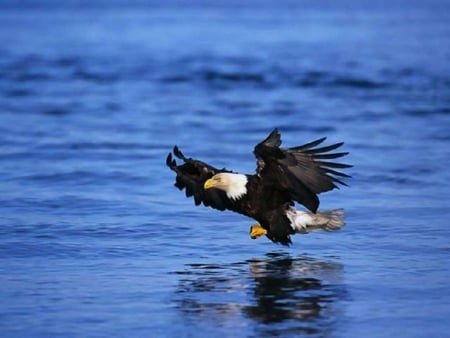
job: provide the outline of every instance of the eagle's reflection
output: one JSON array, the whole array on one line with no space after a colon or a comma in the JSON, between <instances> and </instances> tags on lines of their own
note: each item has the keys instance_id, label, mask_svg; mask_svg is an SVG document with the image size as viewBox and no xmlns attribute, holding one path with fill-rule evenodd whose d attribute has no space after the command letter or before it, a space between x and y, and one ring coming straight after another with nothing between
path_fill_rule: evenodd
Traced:
<instances>
[{"instance_id":1,"label":"eagle's reflection","mask_svg":"<svg viewBox=\"0 0 450 338\"><path fill-rule=\"evenodd\" d=\"M345 298L345 289L341 281L342 265L331 261L321 261L307 257L293 258L289 255L281 253L272 253L263 258L225 265L190 264L185 271L180 272L179 286L176 297L178 306L183 313L184 318L207 322L211 320L214 325L229 326L244 325L248 326L250 322L262 324L259 329L271 334L332 334L334 324L342 317L341 301Z\"/></svg>"}]
</instances>

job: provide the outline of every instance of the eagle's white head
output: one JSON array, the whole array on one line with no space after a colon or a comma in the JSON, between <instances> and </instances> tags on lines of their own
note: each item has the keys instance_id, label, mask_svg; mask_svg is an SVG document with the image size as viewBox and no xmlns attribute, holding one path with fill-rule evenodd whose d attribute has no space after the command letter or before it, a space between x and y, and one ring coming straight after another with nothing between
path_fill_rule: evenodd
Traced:
<instances>
[{"instance_id":1,"label":"eagle's white head","mask_svg":"<svg viewBox=\"0 0 450 338\"><path fill-rule=\"evenodd\" d=\"M233 173L220 173L215 175L209 179L204 183L204 189L216 188L222 190L226 193L227 197L233 200L237 200L244 196L247 192L247 187L246 187L248 180L246 175Z\"/></svg>"}]
</instances>

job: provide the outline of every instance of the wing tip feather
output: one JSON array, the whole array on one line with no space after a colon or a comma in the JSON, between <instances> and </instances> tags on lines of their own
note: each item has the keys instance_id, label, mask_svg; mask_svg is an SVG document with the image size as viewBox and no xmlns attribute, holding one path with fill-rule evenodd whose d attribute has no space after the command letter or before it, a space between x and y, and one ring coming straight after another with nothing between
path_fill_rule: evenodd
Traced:
<instances>
[{"instance_id":1,"label":"wing tip feather","mask_svg":"<svg viewBox=\"0 0 450 338\"><path fill-rule=\"evenodd\" d=\"M169 153L166 159L166 164L170 169L174 170L177 166L175 159L173 159L172 153Z\"/></svg>"},{"instance_id":2,"label":"wing tip feather","mask_svg":"<svg viewBox=\"0 0 450 338\"><path fill-rule=\"evenodd\" d=\"M173 152L176 157L180 159L183 159L184 161L185 157L184 155L181 151L176 144L173 149Z\"/></svg>"}]
</instances>

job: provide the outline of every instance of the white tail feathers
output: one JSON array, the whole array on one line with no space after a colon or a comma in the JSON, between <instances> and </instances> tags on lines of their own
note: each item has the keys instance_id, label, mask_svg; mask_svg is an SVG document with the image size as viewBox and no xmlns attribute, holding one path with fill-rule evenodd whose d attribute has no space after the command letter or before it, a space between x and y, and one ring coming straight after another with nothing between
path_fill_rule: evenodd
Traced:
<instances>
[{"instance_id":1,"label":"white tail feathers","mask_svg":"<svg viewBox=\"0 0 450 338\"><path fill-rule=\"evenodd\" d=\"M338 209L322 211L318 211L317 213L313 213L308 211L301 211L291 208L286 211L286 215L290 221L292 227L296 233L303 233L303 234L318 230L333 231L340 229L344 224L344 209Z\"/></svg>"}]
</instances>

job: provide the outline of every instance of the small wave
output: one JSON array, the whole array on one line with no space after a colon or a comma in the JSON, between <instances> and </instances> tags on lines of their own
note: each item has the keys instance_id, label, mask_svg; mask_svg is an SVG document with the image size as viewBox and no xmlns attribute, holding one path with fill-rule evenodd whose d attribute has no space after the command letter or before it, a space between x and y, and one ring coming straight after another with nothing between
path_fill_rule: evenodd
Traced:
<instances>
[{"instance_id":1,"label":"small wave","mask_svg":"<svg viewBox=\"0 0 450 338\"><path fill-rule=\"evenodd\" d=\"M136 150L140 150L138 149L144 150L153 149L152 145L148 143L119 142L75 142L77 143L65 144L61 145L60 148L68 148L78 150Z\"/></svg>"},{"instance_id":2,"label":"small wave","mask_svg":"<svg viewBox=\"0 0 450 338\"><path fill-rule=\"evenodd\" d=\"M115 73L111 72L90 71L82 69L77 69L79 70L74 71L72 75L73 78L78 79L95 82L98 83L107 83L114 82L118 80L119 80L119 75Z\"/></svg>"},{"instance_id":3,"label":"small wave","mask_svg":"<svg viewBox=\"0 0 450 338\"><path fill-rule=\"evenodd\" d=\"M60 106L57 106L53 107L47 107L40 110L40 113L44 115L55 116L63 116L67 115L71 113L71 109L67 107Z\"/></svg>"},{"instance_id":4,"label":"small wave","mask_svg":"<svg viewBox=\"0 0 450 338\"><path fill-rule=\"evenodd\" d=\"M44 59L40 57L35 55L31 55L16 59L10 61L1 66L2 70L2 77L16 82L35 82L46 81L53 78L53 76L50 71L50 67Z\"/></svg>"},{"instance_id":5,"label":"small wave","mask_svg":"<svg viewBox=\"0 0 450 338\"><path fill-rule=\"evenodd\" d=\"M12 88L5 91L4 94L6 97L17 98L22 97L31 96L35 93L34 92L28 89L22 88Z\"/></svg>"},{"instance_id":6,"label":"small wave","mask_svg":"<svg viewBox=\"0 0 450 338\"><path fill-rule=\"evenodd\" d=\"M201 73L201 75L205 80L210 81L217 81L236 82L243 83L241 82L260 83L264 83L265 79L263 74L256 73L234 72L223 72L212 70L208 70Z\"/></svg>"},{"instance_id":7,"label":"small wave","mask_svg":"<svg viewBox=\"0 0 450 338\"><path fill-rule=\"evenodd\" d=\"M59 67L66 68L77 66L78 66L81 64L81 60L79 58L75 57L66 56L62 56L53 61L53 64Z\"/></svg>"},{"instance_id":8,"label":"small wave","mask_svg":"<svg viewBox=\"0 0 450 338\"><path fill-rule=\"evenodd\" d=\"M199 81L216 84L243 84L247 83L252 84L262 84L266 83L266 75L261 73L255 72L224 71L213 69L205 69L207 70L193 71L186 71L186 73L180 74L176 73L172 74L167 74L159 78L159 81L166 83L182 83Z\"/></svg>"},{"instance_id":9,"label":"small wave","mask_svg":"<svg viewBox=\"0 0 450 338\"><path fill-rule=\"evenodd\" d=\"M60 183L62 182L67 183L72 182L80 184L85 184L90 182L94 182L97 184L104 182L116 182L125 181L129 182L146 181L148 177L144 177L136 175L130 175L130 173L119 171L114 171L102 173L88 171L82 170L74 170L74 171L54 173L42 174L35 174L18 177L19 180L37 181L51 183Z\"/></svg>"},{"instance_id":10,"label":"small wave","mask_svg":"<svg viewBox=\"0 0 450 338\"><path fill-rule=\"evenodd\" d=\"M42 143L38 145L33 149L38 150L64 150L62 151L69 150L151 150L155 149L155 145L150 143L126 142L107 142L109 141L101 142L91 142L88 141L84 142L80 142Z\"/></svg>"},{"instance_id":11,"label":"small wave","mask_svg":"<svg viewBox=\"0 0 450 338\"><path fill-rule=\"evenodd\" d=\"M387 174L382 174L368 175L366 178L367 181L373 183L380 183L385 184L388 182L392 184L398 185L401 186L418 186L424 183L422 182L424 181L405 175L397 175L394 173L385 173Z\"/></svg>"},{"instance_id":12,"label":"small wave","mask_svg":"<svg viewBox=\"0 0 450 338\"><path fill-rule=\"evenodd\" d=\"M184 75L175 75L177 74L173 75L164 76L159 79L161 82L170 83L175 83L173 84L180 83L184 83L189 82L193 79L191 77Z\"/></svg>"},{"instance_id":13,"label":"small wave","mask_svg":"<svg viewBox=\"0 0 450 338\"><path fill-rule=\"evenodd\" d=\"M0 257L15 257L19 258L38 257L76 257L80 254L81 250L79 245L57 242L56 239L49 241L50 238L36 238L35 236L34 240L29 240L25 243L23 240L17 241L12 241L2 244L0 251Z\"/></svg>"},{"instance_id":14,"label":"small wave","mask_svg":"<svg viewBox=\"0 0 450 338\"><path fill-rule=\"evenodd\" d=\"M312 71L307 71L301 74L295 79L293 81L294 84L299 87L332 87L351 88L364 89L376 89L388 87L388 83L373 80L360 76L342 76L329 72L310 70Z\"/></svg>"},{"instance_id":15,"label":"small wave","mask_svg":"<svg viewBox=\"0 0 450 338\"><path fill-rule=\"evenodd\" d=\"M300 76L300 77L301 78L294 81L297 86L302 87L315 87L321 85L327 81L329 77L329 74L319 71L307 71Z\"/></svg>"},{"instance_id":16,"label":"small wave","mask_svg":"<svg viewBox=\"0 0 450 338\"><path fill-rule=\"evenodd\" d=\"M339 87L345 87L365 89L373 89L384 88L388 86L387 83L379 82L363 78L349 77L338 77L331 82L332 85Z\"/></svg>"},{"instance_id":17,"label":"small wave","mask_svg":"<svg viewBox=\"0 0 450 338\"><path fill-rule=\"evenodd\" d=\"M427 117L435 115L449 115L450 113L450 108L446 107L437 108L430 107L428 108L418 108L406 109L404 110L404 114L409 116L416 117Z\"/></svg>"},{"instance_id":18,"label":"small wave","mask_svg":"<svg viewBox=\"0 0 450 338\"><path fill-rule=\"evenodd\" d=\"M48 81L53 79L53 77L49 72L20 70L20 71L12 73L11 76L12 79L18 82L35 82Z\"/></svg>"},{"instance_id":19,"label":"small wave","mask_svg":"<svg viewBox=\"0 0 450 338\"><path fill-rule=\"evenodd\" d=\"M48 182L63 181L77 180L81 178L85 178L89 177L91 178L99 176L99 174L91 172L85 171L79 170L81 171L74 171L62 173L37 174L25 176L20 177L21 180L42 181Z\"/></svg>"}]
</instances>

